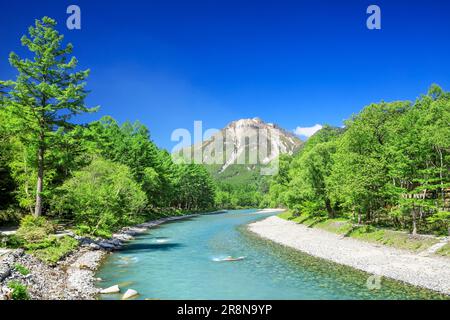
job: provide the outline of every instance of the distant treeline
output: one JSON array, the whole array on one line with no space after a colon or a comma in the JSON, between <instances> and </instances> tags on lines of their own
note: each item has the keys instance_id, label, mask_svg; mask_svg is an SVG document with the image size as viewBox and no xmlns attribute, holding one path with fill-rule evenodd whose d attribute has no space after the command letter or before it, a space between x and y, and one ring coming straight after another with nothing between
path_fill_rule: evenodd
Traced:
<instances>
[{"instance_id":1,"label":"distant treeline","mask_svg":"<svg viewBox=\"0 0 450 320\"><path fill-rule=\"evenodd\" d=\"M307 141L301 151L293 157L281 156L280 173L271 180L269 192L265 200L266 204L272 206L285 206L298 214L328 217L346 217L358 223L373 224L409 230L413 233L425 232L447 233L450 225L450 92L444 92L438 85L433 85L426 94L414 102L402 101L389 103L383 102L369 105L345 123L343 128L325 127Z\"/></svg>"}]
</instances>

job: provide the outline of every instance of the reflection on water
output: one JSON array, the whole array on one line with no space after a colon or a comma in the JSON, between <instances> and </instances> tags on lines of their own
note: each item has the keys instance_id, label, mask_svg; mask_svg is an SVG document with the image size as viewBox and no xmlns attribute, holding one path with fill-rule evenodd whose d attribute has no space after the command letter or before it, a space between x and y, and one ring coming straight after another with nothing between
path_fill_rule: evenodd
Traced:
<instances>
[{"instance_id":1,"label":"reflection on water","mask_svg":"<svg viewBox=\"0 0 450 320\"><path fill-rule=\"evenodd\" d=\"M382 278L380 290L369 290L366 284L369 274L300 253L292 249L262 239L246 230L245 224L272 215L271 213L253 214L254 210L240 210L218 215L210 215L164 224L139 237L120 251L110 256L97 275L105 280L98 284L104 287L119 284L123 292L130 287L140 292L139 299L438 299L445 298L432 292ZM229 257L246 257L242 261L217 262ZM120 299L120 295L101 296L105 299Z\"/></svg>"}]
</instances>

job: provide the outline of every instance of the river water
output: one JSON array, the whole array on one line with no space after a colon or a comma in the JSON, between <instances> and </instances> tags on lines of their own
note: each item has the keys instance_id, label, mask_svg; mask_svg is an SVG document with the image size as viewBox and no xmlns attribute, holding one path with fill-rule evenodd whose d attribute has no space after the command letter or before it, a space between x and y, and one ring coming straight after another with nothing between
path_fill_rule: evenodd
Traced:
<instances>
[{"instance_id":1,"label":"river water","mask_svg":"<svg viewBox=\"0 0 450 320\"><path fill-rule=\"evenodd\" d=\"M367 286L369 274L307 255L262 239L246 230L246 224L272 215L275 213L256 213L256 210L235 210L223 214L205 215L164 224L150 230L109 257L96 275L104 280L98 283L103 288L117 284L121 287L122 293L129 288L137 290L140 294L137 299L438 299L443 297L431 292L390 280L382 279L379 287L374 285L370 291ZM238 257L245 256L244 260L233 262L224 262L219 260L228 256ZM121 294L101 295L101 299L121 299Z\"/></svg>"}]
</instances>

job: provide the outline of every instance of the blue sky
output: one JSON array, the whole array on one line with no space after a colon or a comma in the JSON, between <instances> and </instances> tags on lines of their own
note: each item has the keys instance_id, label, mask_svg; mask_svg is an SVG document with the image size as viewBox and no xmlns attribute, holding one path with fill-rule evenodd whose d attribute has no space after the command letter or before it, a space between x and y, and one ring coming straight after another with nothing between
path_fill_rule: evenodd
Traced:
<instances>
[{"instance_id":1,"label":"blue sky","mask_svg":"<svg viewBox=\"0 0 450 320\"><path fill-rule=\"evenodd\" d=\"M92 91L87 101L90 106L101 105L98 114L83 117L77 121L89 121L108 114L121 121L138 119L150 128L152 138L159 146L170 149L177 143L169 141L172 131L177 128L193 129L193 120L202 120L204 128L220 128L237 119L257 116L268 122L274 122L289 130L326 123L338 126L353 113L372 102L418 98L433 82L450 91L450 2L441 0L351 1L261 1L234 0L174 1L84 1L42 0L38 2L0 0L0 79L13 78L15 74L7 60L11 50L23 55L19 40L36 18L51 16L59 22L58 28L75 47L74 53L83 68L92 69L87 88ZM82 29L70 31L65 27L66 9L69 4L79 4L82 14ZM382 12L382 30L366 29L366 8L371 4L379 5Z\"/></svg>"}]
</instances>

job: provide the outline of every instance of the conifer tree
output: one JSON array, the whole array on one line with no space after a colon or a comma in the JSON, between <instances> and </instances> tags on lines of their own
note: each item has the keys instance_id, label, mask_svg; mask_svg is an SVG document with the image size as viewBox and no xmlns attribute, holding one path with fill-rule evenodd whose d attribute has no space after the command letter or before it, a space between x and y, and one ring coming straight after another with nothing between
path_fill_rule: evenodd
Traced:
<instances>
[{"instance_id":1,"label":"conifer tree","mask_svg":"<svg viewBox=\"0 0 450 320\"><path fill-rule=\"evenodd\" d=\"M64 37L56 29L56 21L48 17L44 17L40 20L36 20L35 25L28 28L29 35L22 36L21 43L32 53L32 58L22 58L12 51L9 58L11 65L18 70L18 75L15 81L1 81L0 86L7 86L5 98L6 106L19 120L15 129L21 132L21 137L24 137L26 145L35 147L36 153L36 159L35 164L37 172L36 197L34 215L38 216L42 214L43 202L42 198L46 163L45 155L52 146L52 140L55 136L55 131L71 127L69 120L76 114L93 111L84 105L84 100L87 94L84 81L88 76L89 70L80 71L76 69L78 60L74 57L69 57L73 49L72 45L63 46L62 42Z\"/></svg>"}]
</instances>

